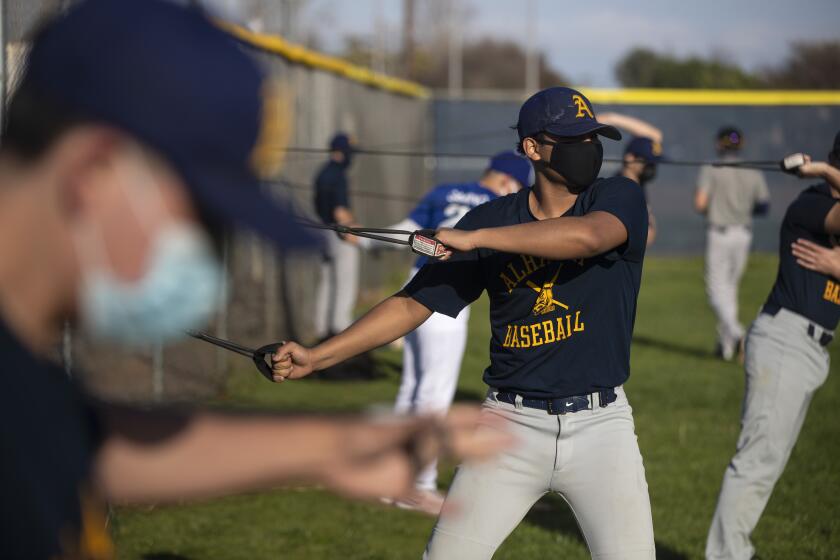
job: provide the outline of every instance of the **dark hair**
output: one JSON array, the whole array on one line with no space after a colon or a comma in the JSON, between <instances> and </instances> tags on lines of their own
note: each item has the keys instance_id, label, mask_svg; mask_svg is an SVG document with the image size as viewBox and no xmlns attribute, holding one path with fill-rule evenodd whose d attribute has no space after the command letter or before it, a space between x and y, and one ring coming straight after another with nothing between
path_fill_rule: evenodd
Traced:
<instances>
[{"instance_id":1,"label":"dark hair","mask_svg":"<svg viewBox=\"0 0 840 560\"><path fill-rule=\"evenodd\" d=\"M24 161L35 161L46 153L59 137L73 127L83 123L84 119L64 109L41 94L25 80L12 94L5 117L5 122L0 138L0 153L11 154Z\"/></svg>"}]
</instances>

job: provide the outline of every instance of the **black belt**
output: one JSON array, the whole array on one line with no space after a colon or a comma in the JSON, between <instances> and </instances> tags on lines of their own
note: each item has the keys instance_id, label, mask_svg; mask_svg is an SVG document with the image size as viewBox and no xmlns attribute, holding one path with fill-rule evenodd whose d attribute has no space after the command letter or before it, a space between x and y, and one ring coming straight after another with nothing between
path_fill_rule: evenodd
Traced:
<instances>
[{"instance_id":1,"label":"black belt","mask_svg":"<svg viewBox=\"0 0 840 560\"><path fill-rule=\"evenodd\" d=\"M743 229L747 231L751 231L751 227L746 225L717 225L711 224L708 228L718 233L724 233L733 228Z\"/></svg>"},{"instance_id":2,"label":"black belt","mask_svg":"<svg viewBox=\"0 0 840 560\"><path fill-rule=\"evenodd\" d=\"M578 412L582 410L592 410L592 402L589 393L586 394L569 397L546 399L521 397L521 402L522 406L547 411L547 413L552 415ZM613 402L617 399L617 395L613 387L592 392L599 394L599 403L602 408ZM510 404L516 405L518 394L513 392L500 391L495 394L496 400Z\"/></svg>"},{"instance_id":3,"label":"black belt","mask_svg":"<svg viewBox=\"0 0 840 560\"><path fill-rule=\"evenodd\" d=\"M806 331L808 336L824 347L831 343L834 337L834 334L814 323L809 321ZM771 302L766 302L762 309L762 312L771 316L775 316L783 307ZM817 336L817 330L818 326L820 331L820 336Z\"/></svg>"}]
</instances>

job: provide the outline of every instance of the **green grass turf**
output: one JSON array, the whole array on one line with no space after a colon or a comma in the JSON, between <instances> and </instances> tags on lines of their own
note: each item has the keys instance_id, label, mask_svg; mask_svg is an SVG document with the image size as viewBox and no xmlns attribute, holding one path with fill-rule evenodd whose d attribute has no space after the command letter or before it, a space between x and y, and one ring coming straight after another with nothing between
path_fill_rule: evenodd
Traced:
<instances>
[{"instance_id":1,"label":"green grass turf","mask_svg":"<svg viewBox=\"0 0 840 560\"><path fill-rule=\"evenodd\" d=\"M713 359L714 321L705 299L701 259L651 258L646 262L632 354L632 376L626 387L634 411L652 499L656 539L659 559L701 558L707 530L725 465L734 451L743 389L742 368ZM318 490L296 489L229 498L198 505L118 510L112 525L121 558L189 558L193 559L328 558L379 559L419 558L434 521L418 514L368 504L352 503ZM840 383L834 366L827 382L813 400L805 426L787 468L753 537L762 558L840 558L840 437ZM223 403L234 406L322 412L360 410L378 404L389 407L398 386L400 354L391 350L381 350L381 379L362 382L332 382L310 381L269 385L245 364L232 377ZM588 558L587 550L563 500L549 495L540 501L497 553L499 559ZM485 390L480 376L487 359L487 305L484 299L475 305L458 398L477 401ZM741 318L747 324L769 291L775 274L775 257L753 256L741 287ZM450 464L443 469L442 483L449 483L453 470ZM835 365L840 358L836 341L831 348ZM219 449L219 460L224 460L224 449Z\"/></svg>"}]
</instances>

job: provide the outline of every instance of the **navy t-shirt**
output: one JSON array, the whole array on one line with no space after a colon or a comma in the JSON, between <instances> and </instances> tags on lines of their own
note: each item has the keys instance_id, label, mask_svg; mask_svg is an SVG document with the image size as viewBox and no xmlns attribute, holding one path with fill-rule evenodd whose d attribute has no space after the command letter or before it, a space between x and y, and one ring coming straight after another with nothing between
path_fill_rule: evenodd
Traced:
<instances>
[{"instance_id":1,"label":"navy t-shirt","mask_svg":"<svg viewBox=\"0 0 840 560\"><path fill-rule=\"evenodd\" d=\"M422 268L405 289L410 296L431 310L454 317L486 290L490 300L490 364L485 371L484 380L489 386L537 398L567 397L621 385L629 377L629 356L647 237L648 215L640 186L627 178L613 177L599 180L579 196L565 216L580 216L597 210L611 213L624 223L629 239L620 247L592 258L566 261L550 261L542 258L483 249L455 254L451 260L431 262ZM479 206L465 215L455 228L467 230L519 224L536 221L529 208L530 188Z\"/></svg>"},{"instance_id":2,"label":"navy t-shirt","mask_svg":"<svg viewBox=\"0 0 840 560\"><path fill-rule=\"evenodd\" d=\"M31 354L0 321L0 360L2 364L3 388L0 394L0 454L2 458L0 465L0 558L110 558L111 546L106 527L104 505L93 496L87 483L101 436L96 412L76 386L60 368L42 361Z\"/></svg>"},{"instance_id":3,"label":"navy t-shirt","mask_svg":"<svg viewBox=\"0 0 840 560\"><path fill-rule=\"evenodd\" d=\"M321 168L315 179L315 187L314 204L316 213L323 223L331 224L335 223L334 210L338 207L350 208L346 170L343 164L334 161L330 161Z\"/></svg>"},{"instance_id":4,"label":"navy t-shirt","mask_svg":"<svg viewBox=\"0 0 840 560\"><path fill-rule=\"evenodd\" d=\"M840 320L840 280L803 268L797 264L790 245L800 237L826 247L836 246L839 240L825 232L825 218L834 205L840 201L832 196L830 187L826 184L819 184L803 191L788 207L781 227L780 238L780 262L776 281L765 305L765 310L771 312L775 309L785 308L807 318L825 329L834 330Z\"/></svg>"}]
</instances>

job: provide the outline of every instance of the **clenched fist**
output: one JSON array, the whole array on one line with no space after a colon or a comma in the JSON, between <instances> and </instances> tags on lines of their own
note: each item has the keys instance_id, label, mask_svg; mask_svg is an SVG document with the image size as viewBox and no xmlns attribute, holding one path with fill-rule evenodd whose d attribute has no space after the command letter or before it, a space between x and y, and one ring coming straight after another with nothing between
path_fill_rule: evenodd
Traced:
<instances>
[{"instance_id":1,"label":"clenched fist","mask_svg":"<svg viewBox=\"0 0 840 560\"><path fill-rule=\"evenodd\" d=\"M312 355L312 350L294 342L287 342L276 351L272 356L272 364L273 380L276 382L282 382L288 379L298 379L306 376L310 374L314 371L314 367Z\"/></svg>"}]
</instances>

